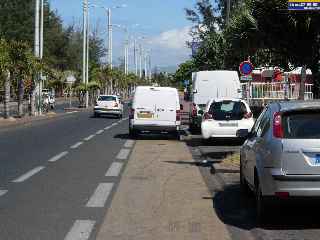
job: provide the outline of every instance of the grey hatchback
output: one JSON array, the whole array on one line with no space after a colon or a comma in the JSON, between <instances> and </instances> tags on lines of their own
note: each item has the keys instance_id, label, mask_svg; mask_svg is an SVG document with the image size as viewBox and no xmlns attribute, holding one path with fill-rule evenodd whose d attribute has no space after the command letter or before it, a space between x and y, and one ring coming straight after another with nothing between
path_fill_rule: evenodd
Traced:
<instances>
[{"instance_id":1,"label":"grey hatchback","mask_svg":"<svg viewBox=\"0 0 320 240\"><path fill-rule=\"evenodd\" d=\"M247 139L240 151L240 180L242 189L254 191L256 199L257 216L261 221L267 212L267 208L276 199L288 199L291 197L320 197L320 101L288 101L282 102L272 103L265 108L257 120L251 132L249 133L240 130L238 134Z\"/></svg>"}]
</instances>

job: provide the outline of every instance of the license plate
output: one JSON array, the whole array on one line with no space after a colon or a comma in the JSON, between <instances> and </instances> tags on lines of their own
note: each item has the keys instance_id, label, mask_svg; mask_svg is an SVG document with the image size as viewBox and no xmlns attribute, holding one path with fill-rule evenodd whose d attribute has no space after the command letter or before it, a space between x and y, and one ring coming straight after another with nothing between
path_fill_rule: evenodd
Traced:
<instances>
[{"instance_id":1,"label":"license plate","mask_svg":"<svg viewBox=\"0 0 320 240\"><path fill-rule=\"evenodd\" d=\"M137 114L138 118L144 119L148 119L153 118L153 114L151 113L139 113Z\"/></svg>"},{"instance_id":2,"label":"license plate","mask_svg":"<svg viewBox=\"0 0 320 240\"><path fill-rule=\"evenodd\" d=\"M315 165L320 165L320 154L317 154L315 158Z\"/></svg>"},{"instance_id":3,"label":"license plate","mask_svg":"<svg viewBox=\"0 0 320 240\"><path fill-rule=\"evenodd\" d=\"M238 127L238 124L236 123L219 123L220 127Z\"/></svg>"}]
</instances>

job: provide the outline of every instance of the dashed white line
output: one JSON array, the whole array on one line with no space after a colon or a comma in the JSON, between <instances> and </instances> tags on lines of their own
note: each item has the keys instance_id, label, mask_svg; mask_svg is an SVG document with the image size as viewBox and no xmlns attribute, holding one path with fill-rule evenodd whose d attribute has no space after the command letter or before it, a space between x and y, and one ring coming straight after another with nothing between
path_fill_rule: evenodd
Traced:
<instances>
[{"instance_id":1,"label":"dashed white line","mask_svg":"<svg viewBox=\"0 0 320 240\"><path fill-rule=\"evenodd\" d=\"M78 111L74 111L70 112L67 112L67 114L71 114L78 113Z\"/></svg>"},{"instance_id":2,"label":"dashed white line","mask_svg":"<svg viewBox=\"0 0 320 240\"><path fill-rule=\"evenodd\" d=\"M8 191L9 190L0 190L0 197L5 195Z\"/></svg>"},{"instance_id":3,"label":"dashed white line","mask_svg":"<svg viewBox=\"0 0 320 240\"><path fill-rule=\"evenodd\" d=\"M111 124L112 127L118 125L117 121L116 123Z\"/></svg>"},{"instance_id":4,"label":"dashed white line","mask_svg":"<svg viewBox=\"0 0 320 240\"><path fill-rule=\"evenodd\" d=\"M104 128L104 130L108 130L112 127L110 126L108 126Z\"/></svg>"},{"instance_id":5,"label":"dashed white line","mask_svg":"<svg viewBox=\"0 0 320 240\"><path fill-rule=\"evenodd\" d=\"M66 151L64 152L63 152L55 156L48 160L48 162L55 162L59 160L68 154L68 152Z\"/></svg>"},{"instance_id":6,"label":"dashed white line","mask_svg":"<svg viewBox=\"0 0 320 240\"><path fill-rule=\"evenodd\" d=\"M117 156L116 155L116 159L123 160L127 159L130 153L130 149L121 149Z\"/></svg>"},{"instance_id":7,"label":"dashed white line","mask_svg":"<svg viewBox=\"0 0 320 240\"><path fill-rule=\"evenodd\" d=\"M12 181L12 182L16 183L20 183L25 181L33 176L45 168L46 167L40 166L38 167L37 167L24 174L18 178Z\"/></svg>"},{"instance_id":8,"label":"dashed white line","mask_svg":"<svg viewBox=\"0 0 320 240\"><path fill-rule=\"evenodd\" d=\"M72 227L64 239L65 240L85 240L89 239L91 233L96 222L91 220L77 220Z\"/></svg>"},{"instance_id":9,"label":"dashed white line","mask_svg":"<svg viewBox=\"0 0 320 240\"><path fill-rule=\"evenodd\" d=\"M112 183L100 183L96 189L94 193L86 205L86 207L95 208L104 207L107 200L112 190L114 184Z\"/></svg>"},{"instance_id":10,"label":"dashed white line","mask_svg":"<svg viewBox=\"0 0 320 240\"><path fill-rule=\"evenodd\" d=\"M111 166L108 170L105 176L108 177L118 177L120 174L123 164L124 163L117 162L113 162Z\"/></svg>"},{"instance_id":11,"label":"dashed white line","mask_svg":"<svg viewBox=\"0 0 320 240\"><path fill-rule=\"evenodd\" d=\"M127 140L124 145L125 148L132 148L135 142L134 140Z\"/></svg>"},{"instance_id":12,"label":"dashed white line","mask_svg":"<svg viewBox=\"0 0 320 240\"><path fill-rule=\"evenodd\" d=\"M75 149L82 145L83 143L84 142L79 142L70 147L71 149Z\"/></svg>"},{"instance_id":13,"label":"dashed white line","mask_svg":"<svg viewBox=\"0 0 320 240\"><path fill-rule=\"evenodd\" d=\"M96 135L91 135L86 138L83 139L86 141L88 141L94 138L95 136Z\"/></svg>"},{"instance_id":14,"label":"dashed white line","mask_svg":"<svg viewBox=\"0 0 320 240\"><path fill-rule=\"evenodd\" d=\"M100 130L95 133L98 135L99 135L103 133L104 131L105 130Z\"/></svg>"}]
</instances>

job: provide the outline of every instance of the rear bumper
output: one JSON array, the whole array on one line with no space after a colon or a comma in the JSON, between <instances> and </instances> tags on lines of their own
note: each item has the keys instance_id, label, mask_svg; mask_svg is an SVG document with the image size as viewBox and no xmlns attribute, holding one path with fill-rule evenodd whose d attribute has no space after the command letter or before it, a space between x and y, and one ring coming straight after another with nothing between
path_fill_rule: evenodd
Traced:
<instances>
[{"instance_id":1,"label":"rear bumper","mask_svg":"<svg viewBox=\"0 0 320 240\"><path fill-rule=\"evenodd\" d=\"M281 169L269 168L265 168L263 171L262 178L260 178L262 185L262 190L264 195L274 196L276 192L288 192L289 196L296 197L320 197L320 175L286 175Z\"/></svg>"},{"instance_id":2,"label":"rear bumper","mask_svg":"<svg viewBox=\"0 0 320 240\"><path fill-rule=\"evenodd\" d=\"M112 114L117 115L122 114L122 110L120 109L112 109L98 108L94 108L94 112L100 114L110 114L114 115Z\"/></svg>"},{"instance_id":3,"label":"rear bumper","mask_svg":"<svg viewBox=\"0 0 320 240\"><path fill-rule=\"evenodd\" d=\"M176 132L180 130L180 125L169 125L151 124L130 124L130 128L135 130L142 131L160 132Z\"/></svg>"}]
</instances>

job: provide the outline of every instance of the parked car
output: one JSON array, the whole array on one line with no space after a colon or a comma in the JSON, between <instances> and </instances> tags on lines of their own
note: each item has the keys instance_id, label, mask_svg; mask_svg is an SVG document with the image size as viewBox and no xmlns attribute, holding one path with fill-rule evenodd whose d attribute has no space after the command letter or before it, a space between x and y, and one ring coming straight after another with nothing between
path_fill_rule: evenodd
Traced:
<instances>
[{"instance_id":1,"label":"parked car","mask_svg":"<svg viewBox=\"0 0 320 240\"><path fill-rule=\"evenodd\" d=\"M251 132L254 122L253 115L248 104L244 100L236 99L211 99L207 104L205 108L202 120L201 127L202 139L206 140L214 138L237 138L237 131L240 129L245 129Z\"/></svg>"},{"instance_id":2,"label":"parked car","mask_svg":"<svg viewBox=\"0 0 320 240\"><path fill-rule=\"evenodd\" d=\"M99 117L101 115L114 115L120 117L118 118L122 118L123 114L123 105L118 96L114 95L100 95L97 100L94 109L94 115L95 117Z\"/></svg>"},{"instance_id":3,"label":"parked car","mask_svg":"<svg viewBox=\"0 0 320 240\"><path fill-rule=\"evenodd\" d=\"M320 197L320 101L305 102L300 101L285 102L273 103L267 106L259 117L250 133L246 130L240 130L237 135L248 138L244 145L242 146L240 155L241 157L240 177L242 190L251 190L255 193L257 213L258 218L263 221L270 206L278 199L289 199L292 197Z\"/></svg>"},{"instance_id":4,"label":"parked car","mask_svg":"<svg viewBox=\"0 0 320 240\"><path fill-rule=\"evenodd\" d=\"M208 101L213 98L217 99L226 98L241 98L241 89L239 77L237 71L229 71L219 70L217 71L206 71L196 72L192 74L192 84L193 88L191 92L191 98L192 100L190 108L190 129L195 131L200 130L201 126L202 118L202 114L205 108Z\"/></svg>"},{"instance_id":5,"label":"parked car","mask_svg":"<svg viewBox=\"0 0 320 240\"><path fill-rule=\"evenodd\" d=\"M179 100L178 90L174 88L164 87L160 87L140 86L136 88L129 114L129 132L131 136L134 136L142 131L155 132L159 133L163 132L167 132L172 133L178 135L180 127L181 121L181 117L180 113L181 107Z\"/></svg>"}]
</instances>

